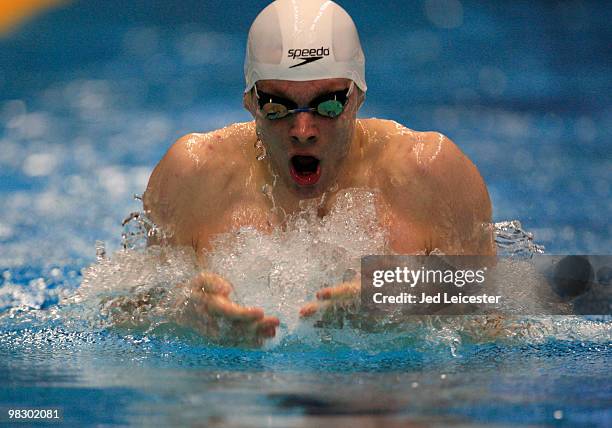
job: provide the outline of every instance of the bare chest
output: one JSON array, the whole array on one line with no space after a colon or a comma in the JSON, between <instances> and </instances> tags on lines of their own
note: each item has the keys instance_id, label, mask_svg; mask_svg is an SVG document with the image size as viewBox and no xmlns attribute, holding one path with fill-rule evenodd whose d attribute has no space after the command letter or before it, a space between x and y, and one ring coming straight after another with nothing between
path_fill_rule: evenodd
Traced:
<instances>
[{"instance_id":1,"label":"bare chest","mask_svg":"<svg viewBox=\"0 0 612 428\"><path fill-rule=\"evenodd\" d=\"M210 249L215 238L221 234L234 233L245 227L253 228L268 233L281 223L279 216L274 208L273 204L261 191L254 188L247 187L227 194L223 197L216 199L216 203L205 207L203 215L195 218L193 223L188 227L191 232L193 246L197 252Z\"/></svg>"},{"instance_id":2,"label":"bare chest","mask_svg":"<svg viewBox=\"0 0 612 428\"><path fill-rule=\"evenodd\" d=\"M235 233L245 227L254 228L265 233L270 233L276 228L284 228L290 217L279 206L274 204L262 191L257 194L244 194L243 199L239 202L231 204L208 220L206 225L197 226L196 251L210 248L216 236L227 233ZM378 192L374 192L374 196L369 202L374 203L375 224L382 229L387 237L389 250L395 253L404 254L412 254L430 250L430 228L425 224L414 221L405 213L399 213L394 211L391 204ZM325 199L321 204L311 204L310 209L316 210L317 215L322 219L333 215L356 216L362 215L364 207L359 205L362 201L355 203L354 199L349 204L345 195L346 191L341 190Z\"/></svg>"}]
</instances>

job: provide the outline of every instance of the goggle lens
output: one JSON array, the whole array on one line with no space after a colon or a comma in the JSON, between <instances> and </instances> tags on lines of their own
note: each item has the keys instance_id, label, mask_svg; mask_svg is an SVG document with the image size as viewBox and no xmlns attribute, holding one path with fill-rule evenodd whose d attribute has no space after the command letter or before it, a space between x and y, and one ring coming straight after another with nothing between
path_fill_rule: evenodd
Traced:
<instances>
[{"instance_id":1,"label":"goggle lens","mask_svg":"<svg viewBox=\"0 0 612 428\"><path fill-rule=\"evenodd\" d=\"M293 108L296 105L290 101L262 92L258 92L256 85L255 88L255 94L258 100L261 109L267 119L272 120L280 119L292 114L299 112L315 112L324 117L331 118L336 118L343 112L345 105L353 89L353 82L346 92L342 91L330 94L326 96L329 99L322 99L315 107ZM268 102L263 101L268 99ZM291 105L286 105L284 102Z\"/></svg>"},{"instance_id":2,"label":"goggle lens","mask_svg":"<svg viewBox=\"0 0 612 428\"><path fill-rule=\"evenodd\" d=\"M328 100L320 103L317 107L317 111L320 115L331 118L334 118L338 116L343 112L344 106L340 101L336 100Z\"/></svg>"},{"instance_id":3,"label":"goggle lens","mask_svg":"<svg viewBox=\"0 0 612 428\"><path fill-rule=\"evenodd\" d=\"M270 102L265 104L261 108L263 112L267 119L273 120L282 118L288 115L288 109L284 104L274 103Z\"/></svg>"}]
</instances>

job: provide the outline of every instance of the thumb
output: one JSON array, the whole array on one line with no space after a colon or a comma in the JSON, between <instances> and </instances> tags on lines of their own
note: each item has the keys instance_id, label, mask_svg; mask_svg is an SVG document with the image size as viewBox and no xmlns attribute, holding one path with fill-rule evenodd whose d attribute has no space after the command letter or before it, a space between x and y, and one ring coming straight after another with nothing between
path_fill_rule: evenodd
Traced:
<instances>
[{"instance_id":1,"label":"thumb","mask_svg":"<svg viewBox=\"0 0 612 428\"><path fill-rule=\"evenodd\" d=\"M190 285L196 288L201 289L204 293L220 295L226 297L232 292L233 288L229 282L221 276L211 272L203 271L198 274L190 281Z\"/></svg>"}]
</instances>

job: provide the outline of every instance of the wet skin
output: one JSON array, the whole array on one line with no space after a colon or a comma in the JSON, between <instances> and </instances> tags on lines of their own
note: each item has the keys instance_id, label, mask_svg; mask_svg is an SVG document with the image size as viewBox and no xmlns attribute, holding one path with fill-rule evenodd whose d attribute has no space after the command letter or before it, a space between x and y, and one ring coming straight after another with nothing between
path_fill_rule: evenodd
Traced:
<instances>
[{"instance_id":1,"label":"wet skin","mask_svg":"<svg viewBox=\"0 0 612 428\"><path fill-rule=\"evenodd\" d=\"M378 190L377 210L381 226L388 231L391 251L401 254L428 253L435 248L447 254L495 254L491 227L491 204L485 184L475 166L448 138L436 132L416 132L388 120L355 118L364 96L360 91L353 91L342 114L333 120L310 112L297 113L278 120L269 120L263 116L253 92L244 95L244 104L254 117L254 122L238 124L204 134L189 134L175 143L154 170L144 196L144 204L153 221L171 234L168 244L194 247L205 270L207 261L202 256L216 234L237 230L242 226L252 226L264 231L283 226L286 217L298 211L300 200L320 198L319 215L324 216L333 204L338 193L344 189L359 187ZM196 299L202 304L194 311L220 318L242 319L241 328L263 338L273 336L278 320L252 308L241 308L229 299L229 292L220 299L210 299L210 284L201 278L189 284L196 296L202 293L209 297ZM306 82L262 81L257 83L258 90L293 101L299 106L306 106L319 96L348 88L350 81L342 78ZM307 304L300 313L309 316L341 299L359 292L357 282L318 292L317 301ZM315 157L319 161L320 174L315 184L301 185L292 175L292 157L296 155ZM261 149L256 148L257 134L265 147L266 157L260 161ZM261 192L266 184L268 192Z\"/></svg>"}]
</instances>

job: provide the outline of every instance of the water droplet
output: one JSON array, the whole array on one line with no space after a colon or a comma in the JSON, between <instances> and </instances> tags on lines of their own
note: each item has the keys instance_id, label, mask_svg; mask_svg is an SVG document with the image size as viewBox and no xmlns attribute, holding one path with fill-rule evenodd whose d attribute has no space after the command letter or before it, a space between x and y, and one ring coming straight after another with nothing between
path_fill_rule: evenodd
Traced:
<instances>
[{"instance_id":1,"label":"water droplet","mask_svg":"<svg viewBox=\"0 0 612 428\"><path fill-rule=\"evenodd\" d=\"M256 156L256 160L260 161L266 158L267 154L265 147L260 139L258 139L255 144L254 146L255 148L258 152Z\"/></svg>"}]
</instances>

